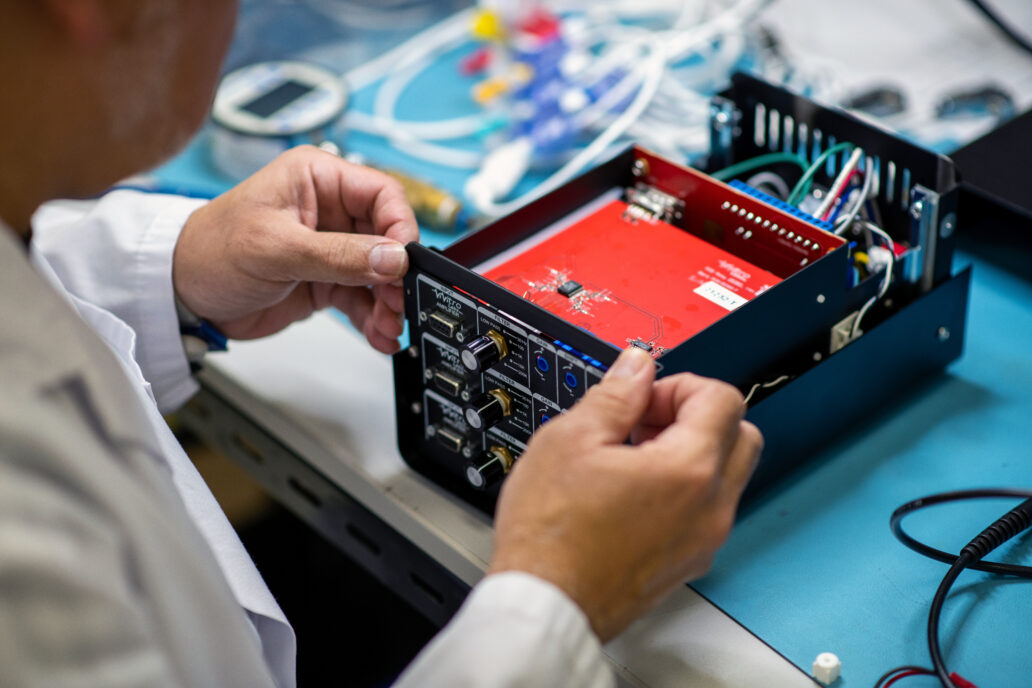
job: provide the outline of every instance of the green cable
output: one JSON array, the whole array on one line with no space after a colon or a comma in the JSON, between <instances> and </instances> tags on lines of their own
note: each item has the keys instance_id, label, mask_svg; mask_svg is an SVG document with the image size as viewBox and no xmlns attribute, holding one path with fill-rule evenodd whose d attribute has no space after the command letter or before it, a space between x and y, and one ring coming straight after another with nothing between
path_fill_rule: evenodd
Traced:
<instances>
[{"instance_id":1,"label":"green cable","mask_svg":"<svg viewBox=\"0 0 1032 688\"><path fill-rule=\"evenodd\" d=\"M741 173L751 171L758 168L779 163L790 163L795 164L805 171L809 166L805 159L800 156L790 153L781 152L762 155L737 163L715 172L711 176L719 180L724 181L735 178Z\"/></svg>"},{"instance_id":2,"label":"green cable","mask_svg":"<svg viewBox=\"0 0 1032 688\"><path fill-rule=\"evenodd\" d=\"M814 177L831 156L843 151L851 150L854 146L849 143L839 143L824 151L805 172L789 195L787 203L797 205L810 191Z\"/></svg>"}]
</instances>

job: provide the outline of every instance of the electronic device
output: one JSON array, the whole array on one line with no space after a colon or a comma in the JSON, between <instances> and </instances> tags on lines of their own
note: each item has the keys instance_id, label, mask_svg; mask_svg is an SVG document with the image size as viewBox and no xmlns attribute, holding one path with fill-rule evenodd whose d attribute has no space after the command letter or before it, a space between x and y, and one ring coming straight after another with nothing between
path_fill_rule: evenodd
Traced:
<instances>
[{"instance_id":1,"label":"electronic device","mask_svg":"<svg viewBox=\"0 0 1032 688\"><path fill-rule=\"evenodd\" d=\"M767 445L749 490L758 490L836 438L862 425L962 353L970 271L952 272L959 193L954 163L856 118L745 75L735 75L731 87L712 101L711 152L699 170L680 166L635 145L556 190L438 252L413 243L408 246L411 268L403 283L411 345L394 356L399 448L409 465L484 509L491 510L500 484L537 428L571 408L627 345L651 352L660 377L684 371L726 380L748 395L748 418L763 431ZM735 178L735 169L769 172L796 183L788 203Z\"/></svg>"},{"instance_id":2,"label":"electronic device","mask_svg":"<svg viewBox=\"0 0 1032 688\"><path fill-rule=\"evenodd\" d=\"M308 143L317 145L325 140L328 132L340 119L348 102L348 88L340 75L317 65L296 61L273 61L253 64L233 71L224 77L217 90L211 114L212 123L211 148L212 161L219 170L235 179L245 178L291 147Z\"/></svg>"}]
</instances>

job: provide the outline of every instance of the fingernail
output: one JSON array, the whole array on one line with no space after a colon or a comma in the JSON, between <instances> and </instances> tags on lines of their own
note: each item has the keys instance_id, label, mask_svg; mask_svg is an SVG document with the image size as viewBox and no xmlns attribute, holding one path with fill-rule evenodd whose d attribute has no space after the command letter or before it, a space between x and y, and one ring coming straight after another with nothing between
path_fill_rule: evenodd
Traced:
<instances>
[{"instance_id":1,"label":"fingernail","mask_svg":"<svg viewBox=\"0 0 1032 688\"><path fill-rule=\"evenodd\" d=\"M632 378L642 371L646 366L651 364L652 360L648 353L641 349L636 347L629 347L622 352L618 358L610 368L605 377L617 379L622 378Z\"/></svg>"},{"instance_id":2,"label":"fingernail","mask_svg":"<svg viewBox=\"0 0 1032 688\"><path fill-rule=\"evenodd\" d=\"M384 276L399 276L405 271L407 263L407 255L403 246L396 243L383 243L375 246L369 254L369 265L374 272Z\"/></svg>"}]
</instances>

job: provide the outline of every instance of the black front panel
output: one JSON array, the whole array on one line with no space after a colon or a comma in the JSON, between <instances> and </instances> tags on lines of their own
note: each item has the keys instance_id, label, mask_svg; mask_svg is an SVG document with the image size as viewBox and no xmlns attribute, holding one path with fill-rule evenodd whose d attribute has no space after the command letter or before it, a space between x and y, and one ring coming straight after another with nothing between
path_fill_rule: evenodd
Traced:
<instances>
[{"instance_id":1,"label":"black front panel","mask_svg":"<svg viewBox=\"0 0 1032 688\"><path fill-rule=\"evenodd\" d=\"M598 360L525 323L479 298L474 299L441 275L431 275L416 267L406 279L407 303L411 346L395 358L399 419L399 438L405 457L419 469L476 501L489 500L497 491L475 492L465 484L466 465L476 462L491 447L502 446L518 459L535 429L572 407L590 385L600 380L606 367ZM504 340L504 356L483 371L473 372L462 362L462 349L487 333ZM504 413L497 421L475 414L479 402L495 405L491 393L500 393L505 400ZM466 414L474 411L474 423Z\"/></svg>"}]
</instances>

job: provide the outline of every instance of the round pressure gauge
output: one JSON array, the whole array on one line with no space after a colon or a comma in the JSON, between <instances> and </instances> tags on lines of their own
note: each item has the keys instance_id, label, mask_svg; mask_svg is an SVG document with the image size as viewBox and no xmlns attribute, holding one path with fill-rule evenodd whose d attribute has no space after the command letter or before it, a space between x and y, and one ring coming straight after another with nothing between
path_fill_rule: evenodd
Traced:
<instances>
[{"instance_id":1,"label":"round pressure gauge","mask_svg":"<svg viewBox=\"0 0 1032 688\"><path fill-rule=\"evenodd\" d=\"M211 146L213 162L225 174L238 179L248 176L289 148L306 143L320 144L342 115L349 99L347 88L341 76L320 66L296 61L274 61L254 64L231 72L222 81L217 91L211 116L214 125Z\"/></svg>"}]
</instances>

